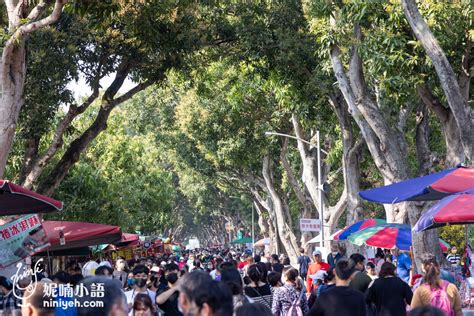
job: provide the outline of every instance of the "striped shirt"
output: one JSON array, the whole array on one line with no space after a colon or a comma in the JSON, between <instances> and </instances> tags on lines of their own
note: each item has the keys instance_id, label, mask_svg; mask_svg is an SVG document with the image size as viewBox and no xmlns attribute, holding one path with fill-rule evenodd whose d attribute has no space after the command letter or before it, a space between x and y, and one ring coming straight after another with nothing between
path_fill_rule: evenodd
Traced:
<instances>
[{"instance_id":1,"label":"striped shirt","mask_svg":"<svg viewBox=\"0 0 474 316\"><path fill-rule=\"evenodd\" d=\"M247 286L244 288L245 295L246 295L254 300L254 301L259 303L269 308L270 311L272 307L273 295L273 294L269 285L270 284L266 284L264 285L259 287L255 287Z\"/></svg>"},{"instance_id":2,"label":"striped shirt","mask_svg":"<svg viewBox=\"0 0 474 316\"><path fill-rule=\"evenodd\" d=\"M450 253L452 254L447 255L446 259L452 264L450 265L458 265L461 259L460 255L458 254L454 254Z\"/></svg>"}]
</instances>

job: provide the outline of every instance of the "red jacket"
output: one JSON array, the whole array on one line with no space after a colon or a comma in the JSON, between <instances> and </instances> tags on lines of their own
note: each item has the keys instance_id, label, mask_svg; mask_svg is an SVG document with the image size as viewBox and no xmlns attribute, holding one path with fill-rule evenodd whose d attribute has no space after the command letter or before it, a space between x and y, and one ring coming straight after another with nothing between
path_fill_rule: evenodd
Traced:
<instances>
[{"instance_id":1,"label":"red jacket","mask_svg":"<svg viewBox=\"0 0 474 316\"><path fill-rule=\"evenodd\" d=\"M328 271L330 267L330 265L324 262L319 262L321 263L313 263L309 265L308 272L306 280L306 289L308 293L311 293L312 289L313 280L311 276L315 274L319 271L321 270Z\"/></svg>"}]
</instances>

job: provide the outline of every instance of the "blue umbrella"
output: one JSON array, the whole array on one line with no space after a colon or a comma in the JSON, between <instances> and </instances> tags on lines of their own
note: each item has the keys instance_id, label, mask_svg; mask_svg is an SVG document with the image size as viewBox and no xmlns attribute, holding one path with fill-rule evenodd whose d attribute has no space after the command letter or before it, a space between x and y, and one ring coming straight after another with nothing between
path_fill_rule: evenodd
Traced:
<instances>
[{"instance_id":1,"label":"blue umbrella","mask_svg":"<svg viewBox=\"0 0 474 316\"><path fill-rule=\"evenodd\" d=\"M470 168L459 166L459 167L431 174L426 176L415 178L389 185L369 190L359 192L359 195L366 200L379 203L391 204L406 201L417 201L438 200L451 194L465 191L474 188L474 168Z\"/></svg>"}]
</instances>

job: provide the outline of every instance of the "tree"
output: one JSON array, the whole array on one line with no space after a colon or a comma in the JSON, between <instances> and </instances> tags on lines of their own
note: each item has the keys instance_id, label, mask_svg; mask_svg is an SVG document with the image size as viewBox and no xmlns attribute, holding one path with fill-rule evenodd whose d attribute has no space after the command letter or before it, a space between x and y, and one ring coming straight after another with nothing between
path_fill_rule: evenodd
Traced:
<instances>
[{"instance_id":1,"label":"tree","mask_svg":"<svg viewBox=\"0 0 474 316\"><path fill-rule=\"evenodd\" d=\"M23 96L26 71L26 41L29 35L54 23L58 20L65 4L67 0L57 0L52 4L53 1L41 1L35 5L31 5L31 2L20 0L5 0L6 11L8 18L7 34L3 34L8 38L3 44L2 57L0 64L0 89L1 93L0 106L0 146L2 150L0 153L0 176L3 176L9 152L11 148L19 114L24 102Z\"/></svg>"},{"instance_id":2,"label":"tree","mask_svg":"<svg viewBox=\"0 0 474 316\"><path fill-rule=\"evenodd\" d=\"M417 49L408 49L412 36L399 8L392 4L355 2L351 3L330 2L318 3L308 7L308 13L311 17L315 32L323 45L322 53L330 56L331 66L348 107L364 138L372 157L386 184L406 180L414 169L423 174L429 172L431 155L426 107L419 106L414 136L410 131L412 113L415 108L414 103L419 102L417 92L413 87L419 86L424 72L428 72ZM393 210L391 206L386 207L387 220L392 221L405 221L408 214L409 223L414 224L425 207L421 204L402 203L397 205ZM435 232L426 232L427 235L419 234L413 236L413 243L417 260L422 252L434 250L441 257L439 247L433 243L436 239ZM411 150L411 137L415 137L415 150L420 166L412 166L409 159ZM449 138L445 137L448 144Z\"/></svg>"},{"instance_id":3,"label":"tree","mask_svg":"<svg viewBox=\"0 0 474 316\"><path fill-rule=\"evenodd\" d=\"M405 15L416 37L420 41L426 52L432 61L439 79L440 83L448 102L450 110L446 115L451 114L456 122L459 133L459 137L462 143L464 149L464 153L468 161L472 161L474 150L474 133L472 133L474 126L474 116L472 108L468 106L468 100L469 92L471 64L470 55L472 48L472 40L468 43L463 56L463 70L460 75L458 80L446 55L420 13L415 0L403 0L402 4Z\"/></svg>"},{"instance_id":4,"label":"tree","mask_svg":"<svg viewBox=\"0 0 474 316\"><path fill-rule=\"evenodd\" d=\"M118 225L125 231L133 232L139 230L146 234L153 234L164 233L166 228L180 223L173 217L173 209L178 198L175 186L174 174L161 162L160 151L154 140L155 135L149 131L139 131L139 117L135 102L128 102L112 113L109 123L110 130L103 133L93 141L93 143L63 182L56 193L56 197L65 202L65 208L63 212L51 214L48 218L67 220L82 221ZM92 105L80 119L74 122L75 132L67 138L73 138L89 125L88 118L99 109L98 103Z\"/></svg>"},{"instance_id":5,"label":"tree","mask_svg":"<svg viewBox=\"0 0 474 316\"><path fill-rule=\"evenodd\" d=\"M160 1L146 3L142 2L109 4L101 3L95 5L82 16L67 15L53 31L72 35L70 41L58 41L53 36L52 47L60 45L65 49L75 44L75 59L80 75L84 77L93 92L80 104L71 103L64 115L60 108L56 113L56 126L52 139L44 150L40 150L41 137L37 135L25 142L25 152L24 165L20 178L25 180L21 183L29 188L38 183L37 190L49 196L57 187L72 166L78 161L81 154L97 136L106 128L108 118L113 109L139 92L154 84L158 84L164 80L168 71L174 68L186 69L191 63L191 57L202 48L208 45L214 45L222 40L216 31L213 14L207 15L209 6L190 3L167 3L162 5ZM85 112L90 105L100 98L101 106L90 126L66 147L59 160L55 159L63 147L63 138L72 121ZM137 83L133 88L122 94L118 93L126 78L130 78ZM112 83L101 93L100 79L114 75ZM207 33L200 32L201 29L208 29ZM47 111L46 116L52 116ZM49 168L52 163L55 167Z\"/></svg>"}]
</instances>

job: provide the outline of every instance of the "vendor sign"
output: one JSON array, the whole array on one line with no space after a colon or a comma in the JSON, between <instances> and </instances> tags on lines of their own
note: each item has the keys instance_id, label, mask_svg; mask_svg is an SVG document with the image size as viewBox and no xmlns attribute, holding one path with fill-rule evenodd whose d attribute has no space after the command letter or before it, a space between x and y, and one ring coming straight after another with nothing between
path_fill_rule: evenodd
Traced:
<instances>
[{"instance_id":1,"label":"vendor sign","mask_svg":"<svg viewBox=\"0 0 474 316\"><path fill-rule=\"evenodd\" d=\"M41 221L38 215L34 214L35 215L26 215L16 220L0 226L0 269L11 265L25 258L43 250L50 246L45 231L42 226Z\"/></svg>"}]
</instances>

